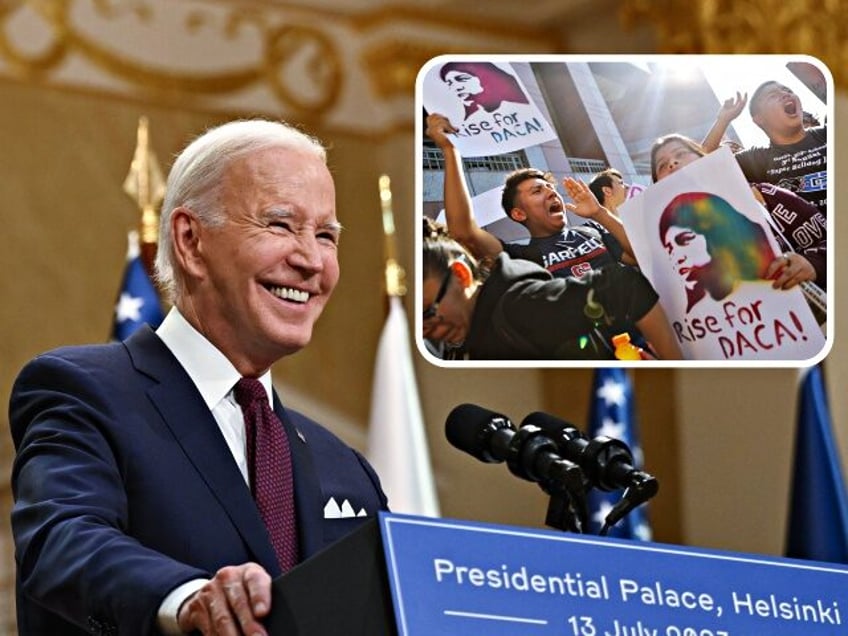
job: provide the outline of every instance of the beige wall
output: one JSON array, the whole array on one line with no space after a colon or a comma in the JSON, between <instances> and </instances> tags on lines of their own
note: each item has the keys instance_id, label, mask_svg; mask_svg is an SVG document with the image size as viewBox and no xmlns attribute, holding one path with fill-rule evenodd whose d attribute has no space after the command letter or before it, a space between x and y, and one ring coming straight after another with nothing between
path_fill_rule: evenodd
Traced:
<instances>
[{"instance_id":1,"label":"beige wall","mask_svg":"<svg viewBox=\"0 0 848 636\"><path fill-rule=\"evenodd\" d=\"M123 99L0 79L0 204L7 235L0 258L3 307L0 317L0 402L6 403L13 378L22 364L37 352L63 344L105 341L124 256L126 232L135 222L136 209L120 189L135 145L135 128L139 115L149 116L153 146L163 165L192 136L228 115L149 101ZM658 540L779 555L782 549L795 405L794 370L731 370L639 371L634 373L649 468L660 477L664 488L653 509ZM319 416L357 446L362 447L369 405L374 351L383 320L382 243L376 180L383 171L392 177L403 262L412 279L414 140L409 125L378 135L358 134L339 125L310 129L331 143L330 162L337 182L339 216L346 228L340 254L343 271L340 285L307 350L279 364L275 371L278 386L301 408ZM445 416L458 402L476 402L519 418L531 410L548 409L583 425L588 403L589 370L442 370L417 359L416 365L443 515L541 527L547 502L538 487L511 477L503 466L485 465L450 448L442 436ZM835 418L844 456L848 454L846 377L845 348L839 338L846 316L845 283L836 285L837 339L827 365ZM0 596L0 633L13 633L10 587L13 570L7 523L0 527ZM0 435L0 464L7 475L12 455L8 435ZM7 519L10 496L5 481L0 492L0 514ZM837 120L847 111L844 97L837 103ZM845 270L845 257L837 252L837 271ZM837 201L846 198L837 178ZM837 231L844 235L846 224L837 222ZM846 142L838 130L837 148Z\"/></svg>"}]
</instances>

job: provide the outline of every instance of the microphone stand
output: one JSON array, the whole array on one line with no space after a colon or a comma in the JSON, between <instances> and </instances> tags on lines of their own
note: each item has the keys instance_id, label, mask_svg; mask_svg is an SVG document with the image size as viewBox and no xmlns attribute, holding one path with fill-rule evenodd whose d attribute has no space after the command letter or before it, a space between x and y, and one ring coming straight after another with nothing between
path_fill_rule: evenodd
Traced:
<instances>
[{"instance_id":1,"label":"microphone stand","mask_svg":"<svg viewBox=\"0 0 848 636\"><path fill-rule=\"evenodd\" d=\"M510 471L518 477L538 482L543 491L551 496L546 518L546 525L558 529L569 532L583 533L588 521L588 509L586 497L588 482L581 468L575 463L565 459L556 454L556 444L537 426L527 425L520 428L510 441L507 452L507 464Z\"/></svg>"},{"instance_id":2,"label":"microphone stand","mask_svg":"<svg viewBox=\"0 0 848 636\"><path fill-rule=\"evenodd\" d=\"M601 536L606 536L610 528L634 509L654 496L658 491L659 484L656 478L638 470L633 475L633 483L625 489L620 499L607 515L599 534Z\"/></svg>"},{"instance_id":3,"label":"microphone stand","mask_svg":"<svg viewBox=\"0 0 848 636\"><path fill-rule=\"evenodd\" d=\"M540 484L543 490L550 495L545 521L547 526L567 532L584 533L588 523L588 512L582 473L579 468L576 469L580 473L575 480L568 476L568 483L559 481L548 484Z\"/></svg>"}]
</instances>

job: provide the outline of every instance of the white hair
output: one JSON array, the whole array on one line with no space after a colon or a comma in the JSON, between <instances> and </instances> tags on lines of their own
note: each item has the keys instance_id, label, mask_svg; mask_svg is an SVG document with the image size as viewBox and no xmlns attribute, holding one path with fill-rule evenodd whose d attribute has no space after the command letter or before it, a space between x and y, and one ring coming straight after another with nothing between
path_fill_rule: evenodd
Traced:
<instances>
[{"instance_id":1,"label":"white hair","mask_svg":"<svg viewBox=\"0 0 848 636\"><path fill-rule=\"evenodd\" d=\"M189 144L176 158L169 173L161 213L158 250L155 264L156 278L169 300L173 302L181 292L182 274L175 267L175 257L171 229L171 215L177 207L189 207L204 225L215 226L223 223L227 212L222 205L222 185L224 174L231 163L247 155L272 148L282 148L307 152L326 164L326 150L319 140L284 122L256 119L232 121L209 130Z\"/></svg>"}]
</instances>

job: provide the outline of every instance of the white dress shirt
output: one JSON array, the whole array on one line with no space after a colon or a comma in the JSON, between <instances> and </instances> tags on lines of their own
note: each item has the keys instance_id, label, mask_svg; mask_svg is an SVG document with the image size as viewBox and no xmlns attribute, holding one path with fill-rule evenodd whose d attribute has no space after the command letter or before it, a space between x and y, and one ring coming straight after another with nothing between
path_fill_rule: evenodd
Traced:
<instances>
[{"instance_id":1,"label":"white dress shirt","mask_svg":"<svg viewBox=\"0 0 848 636\"><path fill-rule=\"evenodd\" d=\"M156 332L192 380L212 414L246 483L249 483L245 444L245 434L243 414L233 395L233 388L241 376L229 360L185 319L176 308L172 308ZM186 599L206 583L208 579L196 579L179 586L167 595L160 606L158 614L159 627L167 634L181 634L176 618L179 608ZM272 407L271 376L269 371L258 378L264 387Z\"/></svg>"}]
</instances>

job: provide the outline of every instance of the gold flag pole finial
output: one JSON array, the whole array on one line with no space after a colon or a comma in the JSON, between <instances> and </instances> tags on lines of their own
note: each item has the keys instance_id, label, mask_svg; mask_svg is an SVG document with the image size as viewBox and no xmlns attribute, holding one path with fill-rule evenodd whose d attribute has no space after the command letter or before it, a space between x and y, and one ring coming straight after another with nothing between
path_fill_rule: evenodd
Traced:
<instances>
[{"instance_id":1,"label":"gold flag pole finial","mask_svg":"<svg viewBox=\"0 0 848 636\"><path fill-rule=\"evenodd\" d=\"M129 171L122 188L138 205L141 213L139 237L143 260L149 272L152 271L152 263L158 242L159 220L158 208L164 196L165 188L164 179L157 160L150 148L148 126L148 119L142 115L138 121L136 150Z\"/></svg>"},{"instance_id":2,"label":"gold flag pole finial","mask_svg":"<svg viewBox=\"0 0 848 636\"><path fill-rule=\"evenodd\" d=\"M405 271L398 263L396 259L396 245L395 228L392 207L392 196L390 186L390 178L386 175L381 175L378 181L382 213L382 218L385 242L386 267L385 272L387 295L399 297L405 295L407 290L405 282Z\"/></svg>"}]
</instances>

